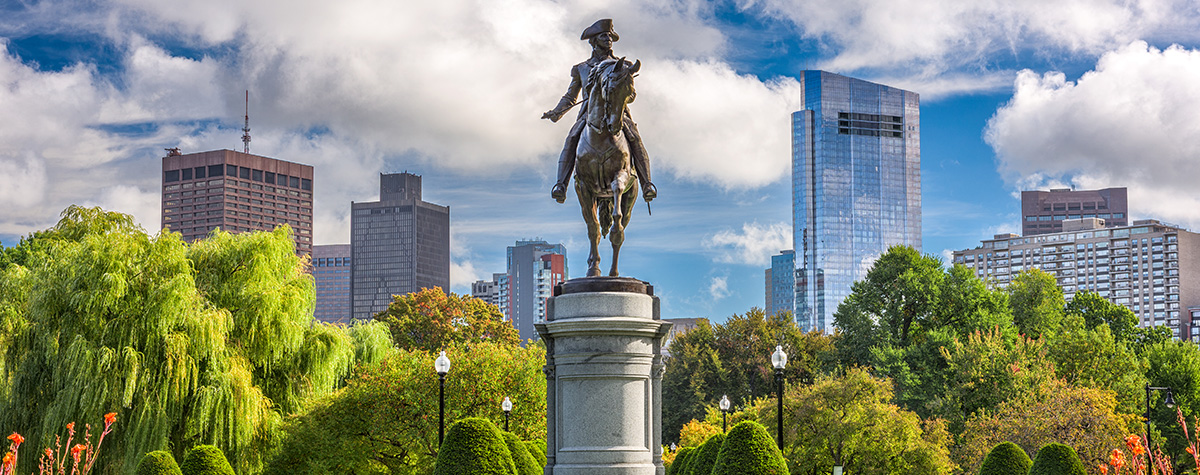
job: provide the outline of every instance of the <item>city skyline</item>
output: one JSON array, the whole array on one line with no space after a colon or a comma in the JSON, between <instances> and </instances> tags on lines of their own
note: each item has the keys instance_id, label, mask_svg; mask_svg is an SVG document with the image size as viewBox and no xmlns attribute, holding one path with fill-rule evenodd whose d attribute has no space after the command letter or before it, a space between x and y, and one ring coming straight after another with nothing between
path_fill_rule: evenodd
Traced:
<instances>
[{"instance_id":1,"label":"city skyline","mask_svg":"<svg viewBox=\"0 0 1200 475\"><path fill-rule=\"evenodd\" d=\"M616 55L643 61L632 110L650 153L659 194L650 217L639 202L622 255L623 273L653 282L665 317L707 317L717 321L763 304L763 271L773 255L791 246L790 114L800 109L799 71L821 69L921 94L922 251L944 257L996 233L1021 232L1020 190L1129 188L1130 220L1153 218L1200 230L1200 198L1186 178L1200 173L1199 107L1200 10L1186 2L1152 8L1142 2L1090 1L1087 17L1045 5L935 1L917 12L895 3L872 9L852 2L630 2L598 7L584 2L527 0L499 8L491 2L471 1L331 4L264 1L211 8L200 2L45 2L0 5L0 154L0 243L13 246L22 235L51 226L71 203L130 213L147 230L161 226L159 161L166 147L183 151L240 150L246 89L254 138L249 152L311 165L319 179L313 202L314 244L349 243L349 202L372 199L369 182L380 173L411 171L423 175L426 200L453 207L451 291L469 293L471 284L505 268L503 248L517 240L539 238L566 245L569 260L585 262L586 240L574 198L559 206L548 197L557 153L570 125L538 119L566 90L569 68L589 54L578 34L598 18L614 18Z\"/></svg>"}]
</instances>

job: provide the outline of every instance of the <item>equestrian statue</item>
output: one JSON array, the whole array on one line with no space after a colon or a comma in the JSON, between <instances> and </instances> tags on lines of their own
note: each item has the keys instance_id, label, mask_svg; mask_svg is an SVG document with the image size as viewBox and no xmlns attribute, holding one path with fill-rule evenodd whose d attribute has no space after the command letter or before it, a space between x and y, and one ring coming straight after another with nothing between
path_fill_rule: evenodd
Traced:
<instances>
[{"instance_id":1,"label":"equestrian statue","mask_svg":"<svg viewBox=\"0 0 1200 475\"><path fill-rule=\"evenodd\" d=\"M559 159L557 181L551 191L551 197L561 204L565 201L566 189L573 169L575 173L575 189L587 227L590 244L588 277L602 276L598 247L601 237L608 236L614 253L608 276L618 277L618 256L638 193L636 182L640 181L642 193L647 203L657 196L657 189L650 180L649 158L627 106L636 97L632 80L641 67L640 61L632 63L612 54L612 44L620 38L613 29L611 19L601 19L586 29L580 39L589 41L593 49L591 58L572 67L570 87L556 107L541 117L556 122L575 105L580 105L578 116L569 133ZM575 102L581 92L582 100Z\"/></svg>"}]
</instances>

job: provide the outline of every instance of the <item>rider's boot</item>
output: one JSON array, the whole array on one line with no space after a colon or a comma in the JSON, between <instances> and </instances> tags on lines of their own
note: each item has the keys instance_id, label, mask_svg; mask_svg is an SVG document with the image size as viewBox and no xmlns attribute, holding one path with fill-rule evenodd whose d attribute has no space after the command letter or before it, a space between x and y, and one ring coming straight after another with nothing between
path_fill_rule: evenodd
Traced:
<instances>
[{"instance_id":1,"label":"rider's boot","mask_svg":"<svg viewBox=\"0 0 1200 475\"><path fill-rule=\"evenodd\" d=\"M579 137L577 129L581 129L580 124L577 123L572 129L567 138L558 163L557 178L556 182L551 191L551 197L560 204L565 202L566 194L566 187L568 183L576 161L576 151L578 144Z\"/></svg>"},{"instance_id":2,"label":"rider's boot","mask_svg":"<svg viewBox=\"0 0 1200 475\"><path fill-rule=\"evenodd\" d=\"M635 124L627 120L626 133L631 136L629 141L630 151L630 157L643 189L643 196L645 201L649 202L657 197L657 189L651 181L648 153L646 151Z\"/></svg>"}]
</instances>

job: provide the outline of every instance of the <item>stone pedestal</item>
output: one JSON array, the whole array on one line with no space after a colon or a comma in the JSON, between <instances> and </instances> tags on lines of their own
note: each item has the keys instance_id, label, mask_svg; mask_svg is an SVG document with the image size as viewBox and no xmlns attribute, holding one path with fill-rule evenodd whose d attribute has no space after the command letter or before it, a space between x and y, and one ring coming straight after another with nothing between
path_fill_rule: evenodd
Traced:
<instances>
[{"instance_id":1,"label":"stone pedestal","mask_svg":"<svg viewBox=\"0 0 1200 475\"><path fill-rule=\"evenodd\" d=\"M548 299L547 320L536 327L547 347L547 458L545 475L660 475L664 473L661 457L661 380L664 368L661 358L661 345L671 324L660 321L658 299L653 296L653 288L642 281L628 278L594 277L569 280L555 289L555 296Z\"/></svg>"}]
</instances>

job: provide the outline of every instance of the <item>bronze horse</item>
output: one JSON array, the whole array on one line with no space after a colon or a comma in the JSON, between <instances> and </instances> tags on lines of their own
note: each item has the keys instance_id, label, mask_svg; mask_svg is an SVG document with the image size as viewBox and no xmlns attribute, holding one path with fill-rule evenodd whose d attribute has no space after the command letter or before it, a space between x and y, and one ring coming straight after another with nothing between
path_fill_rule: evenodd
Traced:
<instances>
[{"instance_id":1,"label":"bronze horse","mask_svg":"<svg viewBox=\"0 0 1200 475\"><path fill-rule=\"evenodd\" d=\"M590 247L587 277L601 276L598 246L602 236L608 236L613 248L612 264L608 276L618 276L618 256L624 237L624 231L629 222L638 195L636 171L631 167L629 146L621 127L627 115L626 108L634 95L633 78L641 67L640 61L630 65L623 59L603 61L591 71L586 127L582 130L577 149L575 187L588 232Z\"/></svg>"}]
</instances>

